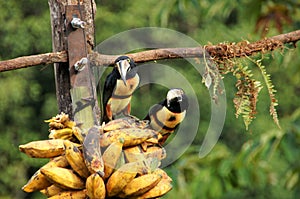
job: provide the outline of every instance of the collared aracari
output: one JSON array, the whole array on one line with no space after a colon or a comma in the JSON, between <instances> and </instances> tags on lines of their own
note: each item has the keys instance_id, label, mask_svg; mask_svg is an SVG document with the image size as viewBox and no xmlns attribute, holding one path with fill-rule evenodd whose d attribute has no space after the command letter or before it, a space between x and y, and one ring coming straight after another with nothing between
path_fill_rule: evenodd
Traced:
<instances>
[{"instance_id":1,"label":"collared aracari","mask_svg":"<svg viewBox=\"0 0 300 199\"><path fill-rule=\"evenodd\" d=\"M186 95L182 89L178 88L174 88L169 90L165 99L159 103L151 107L148 114L144 119L149 120L149 124L151 128L159 132L163 135L163 137L160 142L160 144L163 144L171 133L173 133L178 125L182 122L185 117L187 109L188 109L188 99Z\"/></svg>"},{"instance_id":2,"label":"collared aracari","mask_svg":"<svg viewBox=\"0 0 300 199\"><path fill-rule=\"evenodd\" d=\"M137 73L137 68L135 63L132 59L127 56L119 56L115 61L115 65L111 73L107 77L105 81L103 93L103 104L104 108L103 121L107 122L113 119L117 116L121 114L126 115L130 115L130 107L131 109L130 103L133 92L135 91L139 84L140 79Z\"/></svg>"}]
</instances>

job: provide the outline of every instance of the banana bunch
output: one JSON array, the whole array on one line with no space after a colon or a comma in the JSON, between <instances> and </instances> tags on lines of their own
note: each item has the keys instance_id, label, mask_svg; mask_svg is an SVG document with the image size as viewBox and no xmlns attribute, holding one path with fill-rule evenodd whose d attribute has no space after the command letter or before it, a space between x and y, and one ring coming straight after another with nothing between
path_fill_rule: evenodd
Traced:
<instances>
[{"instance_id":1,"label":"banana bunch","mask_svg":"<svg viewBox=\"0 0 300 199\"><path fill-rule=\"evenodd\" d=\"M99 129L93 127L93 131L88 133L86 137L82 136L80 128L76 127L76 123L70 120L68 115L62 113L44 122L49 123L49 140L44 140L34 141L19 146L20 151L33 158L49 158L49 162L36 171L35 173L22 188L24 192L30 192L39 191L49 198L53 199L70 198L82 199L87 198L95 199L114 198L157 198L169 192L172 188L172 179L168 176L166 172L159 168L162 159L166 157L166 150L158 144L161 137L159 133L148 128L147 122L131 117L121 118L102 125ZM88 137L89 133L93 137ZM92 141L97 139L97 143Z\"/></svg>"},{"instance_id":2,"label":"banana bunch","mask_svg":"<svg viewBox=\"0 0 300 199\"><path fill-rule=\"evenodd\" d=\"M76 127L76 123L75 122L70 120L68 115L63 113L62 113L48 120L45 120L45 122L49 123L49 132L50 130L49 138L52 139L57 139L70 140L74 142L80 141L78 142L82 143L83 141L83 136L82 136L80 128Z\"/></svg>"}]
</instances>

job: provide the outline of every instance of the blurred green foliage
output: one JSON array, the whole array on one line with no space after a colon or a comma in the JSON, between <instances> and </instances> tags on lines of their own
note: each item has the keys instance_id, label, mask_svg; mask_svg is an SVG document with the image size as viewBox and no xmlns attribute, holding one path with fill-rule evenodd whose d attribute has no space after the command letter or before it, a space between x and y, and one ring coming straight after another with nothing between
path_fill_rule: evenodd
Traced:
<instances>
[{"instance_id":1,"label":"blurred green foliage","mask_svg":"<svg viewBox=\"0 0 300 199\"><path fill-rule=\"evenodd\" d=\"M257 117L246 132L242 118L235 119L233 100L235 91L235 80L229 73L224 78L227 100L227 116L220 140L211 152L202 159L197 156L210 120L210 99L198 73L188 67L182 68L183 61L171 61L171 65L190 81L197 92L201 114L198 133L192 145L178 160L166 169L173 179L173 190L163 198L282 198L300 198L300 190L300 93L300 50L287 45L287 48L264 55L263 62L277 91L276 96L279 102L278 111L281 129L276 126L269 115L269 100L267 90L263 88L259 96ZM282 23L282 31L287 32L300 28L299 1L226 0L222 1L201 0L132 1L103 0L97 1L96 28L96 39L98 43L120 32L134 28L149 26L170 28L186 34L202 44L225 42L235 42L245 40L254 41L260 39L261 32L255 32L256 22L261 16L269 16L269 27L267 36L279 34L275 19L271 18L270 11L277 6L285 6L285 15L293 19L291 23ZM47 65L0 73L0 121L1 131L0 150L1 154L0 161L1 176L0 181L0 199L13 198L43 198L40 193L28 194L22 193L21 188L35 171L48 160L31 159L18 151L18 145L34 140L48 138L47 125L42 121L57 114L53 66ZM9 1L0 1L0 39L0 59L4 60L24 55L51 52L51 34L48 5L46 1L33 0L25 1L11 0ZM140 88L133 98L132 112L139 117L143 117L152 104L162 99L167 89L156 85ZM258 70L253 66L252 71L257 79L263 82ZM141 107L140 100L148 106Z\"/></svg>"}]
</instances>

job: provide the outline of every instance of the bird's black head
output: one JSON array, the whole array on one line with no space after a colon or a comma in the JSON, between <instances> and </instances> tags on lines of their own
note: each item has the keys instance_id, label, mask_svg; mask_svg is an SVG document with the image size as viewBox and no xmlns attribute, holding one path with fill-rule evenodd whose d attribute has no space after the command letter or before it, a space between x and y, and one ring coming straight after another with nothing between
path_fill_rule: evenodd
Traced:
<instances>
[{"instance_id":1,"label":"bird's black head","mask_svg":"<svg viewBox=\"0 0 300 199\"><path fill-rule=\"evenodd\" d=\"M119 71L120 76L126 86L126 80L136 75L137 71L136 69L137 69L135 62L130 57L126 56L119 56L115 61L115 68L116 66L118 73Z\"/></svg>"},{"instance_id":2,"label":"bird's black head","mask_svg":"<svg viewBox=\"0 0 300 199\"><path fill-rule=\"evenodd\" d=\"M166 107L171 111L177 113L184 112L182 111L187 110L188 106L188 99L186 95L182 89L178 88L173 88L168 91L166 99Z\"/></svg>"}]
</instances>

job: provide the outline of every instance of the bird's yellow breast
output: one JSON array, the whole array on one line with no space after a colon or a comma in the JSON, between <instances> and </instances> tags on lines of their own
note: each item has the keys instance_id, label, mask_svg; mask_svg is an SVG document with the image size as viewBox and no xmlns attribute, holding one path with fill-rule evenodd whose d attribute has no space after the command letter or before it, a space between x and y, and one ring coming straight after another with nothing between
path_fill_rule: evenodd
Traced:
<instances>
[{"instance_id":1,"label":"bird's yellow breast","mask_svg":"<svg viewBox=\"0 0 300 199\"><path fill-rule=\"evenodd\" d=\"M135 90L139 84L140 79L138 75L136 75L136 76L128 80L126 80L126 86L122 80L117 80L117 84L113 93L113 95L120 96L125 96L132 95L132 94Z\"/></svg>"},{"instance_id":2,"label":"bird's yellow breast","mask_svg":"<svg viewBox=\"0 0 300 199\"><path fill-rule=\"evenodd\" d=\"M151 122L150 124L152 128L164 134L165 133L172 133L177 125L182 122L186 114L186 111L184 111L180 113L174 113L170 111L165 107L162 108L162 109L157 112L156 111L156 115L152 115L150 116ZM170 130L164 129L163 129L163 127L166 127Z\"/></svg>"},{"instance_id":3,"label":"bird's yellow breast","mask_svg":"<svg viewBox=\"0 0 300 199\"><path fill-rule=\"evenodd\" d=\"M131 97L131 96L129 97L124 99L120 99L112 98L108 101L109 106L110 105L112 113L114 114L112 115L116 115L123 111L123 110L127 108L128 104L130 103Z\"/></svg>"},{"instance_id":4,"label":"bird's yellow breast","mask_svg":"<svg viewBox=\"0 0 300 199\"><path fill-rule=\"evenodd\" d=\"M108 103L109 106L110 104L110 108L113 113L113 115L116 115L124 111L128 106L130 102L132 94L135 90L137 87L139 83L139 77L137 74L135 77L130 79L126 81L126 86L122 80L117 80L117 83L112 96L109 100Z\"/></svg>"}]
</instances>

